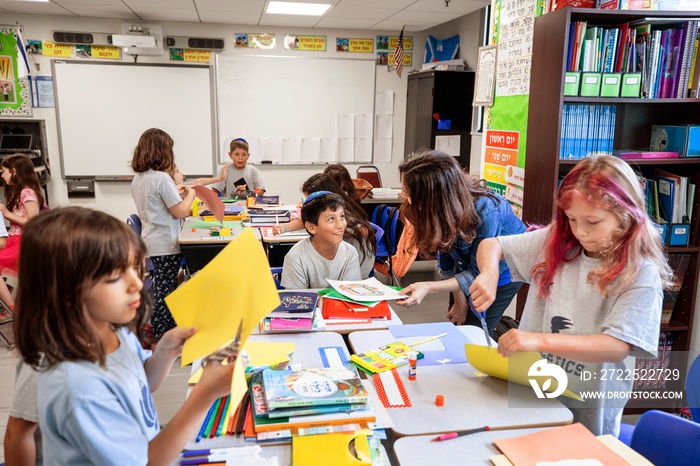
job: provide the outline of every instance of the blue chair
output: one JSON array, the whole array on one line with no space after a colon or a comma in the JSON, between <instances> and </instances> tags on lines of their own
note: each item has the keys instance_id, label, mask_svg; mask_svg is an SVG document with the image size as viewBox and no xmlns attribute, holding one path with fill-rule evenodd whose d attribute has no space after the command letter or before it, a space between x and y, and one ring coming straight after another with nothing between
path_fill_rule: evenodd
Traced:
<instances>
[{"instance_id":1,"label":"blue chair","mask_svg":"<svg viewBox=\"0 0 700 466\"><path fill-rule=\"evenodd\" d=\"M281 285L281 276L283 269L283 267L272 267L270 268L277 290L282 290L286 289Z\"/></svg>"},{"instance_id":2,"label":"blue chair","mask_svg":"<svg viewBox=\"0 0 700 466\"><path fill-rule=\"evenodd\" d=\"M371 222L368 222L375 231L375 245L378 253L380 249L379 249L382 238L384 234L384 230L382 228L375 224ZM369 277L373 277L375 275L373 267L369 274ZM375 255L375 262L376 260L376 253Z\"/></svg>"},{"instance_id":3,"label":"blue chair","mask_svg":"<svg viewBox=\"0 0 700 466\"><path fill-rule=\"evenodd\" d=\"M657 410L650 410L642 415L635 426L630 443L630 447L642 455L656 466L677 465L700 465L700 425L679 416Z\"/></svg>"},{"instance_id":4,"label":"blue chair","mask_svg":"<svg viewBox=\"0 0 700 466\"><path fill-rule=\"evenodd\" d=\"M144 284L146 290L150 290L154 284L152 279L154 271L154 267L151 258L146 256L145 263L147 274ZM137 214L132 214L127 218L126 223L132 227L139 236L141 236L142 228L142 224L140 219Z\"/></svg>"},{"instance_id":5,"label":"blue chair","mask_svg":"<svg viewBox=\"0 0 700 466\"><path fill-rule=\"evenodd\" d=\"M399 218L399 212L397 208L381 204L373 211L371 224L376 225L383 230L382 241L377 241L377 249L375 261L385 263L388 268L389 276L392 280L392 283L401 288L400 280L393 270L392 257L397 251L398 238L400 234L398 230L400 225Z\"/></svg>"},{"instance_id":6,"label":"blue chair","mask_svg":"<svg viewBox=\"0 0 700 466\"><path fill-rule=\"evenodd\" d=\"M692 364L688 373L686 381L686 396L688 401L691 414L693 419L696 423L700 423L700 356L698 356Z\"/></svg>"}]
</instances>

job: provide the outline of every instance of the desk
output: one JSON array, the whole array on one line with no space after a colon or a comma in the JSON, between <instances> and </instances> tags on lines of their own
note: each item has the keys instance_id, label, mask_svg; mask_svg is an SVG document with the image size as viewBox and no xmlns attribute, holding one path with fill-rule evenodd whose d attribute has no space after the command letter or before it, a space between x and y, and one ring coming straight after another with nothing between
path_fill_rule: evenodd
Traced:
<instances>
[{"instance_id":1,"label":"desk","mask_svg":"<svg viewBox=\"0 0 700 466\"><path fill-rule=\"evenodd\" d=\"M351 358L341 335L331 332L318 333L277 334L273 335L251 335L248 340L255 341L292 342L296 345L291 364L300 364L304 368L323 367L323 362L318 348L327 347L341 347L347 359ZM197 432L195 432L183 449L188 450L195 450L226 447L250 446L251 442L246 442L244 436L227 436L210 439L203 439L199 442L195 442ZM286 453L288 457L285 463L282 457L280 457L280 464L290 464L291 460L291 446L287 446ZM201 364L197 361L192 364L191 374L195 373ZM289 441L281 441L289 445ZM267 444L260 445L267 448Z\"/></svg>"},{"instance_id":2,"label":"desk","mask_svg":"<svg viewBox=\"0 0 700 466\"><path fill-rule=\"evenodd\" d=\"M479 377L473 367L467 363L451 364L440 366L421 366L419 361L417 379L410 382L407 377L408 367L402 366L397 369L412 405L406 408L386 408L396 426L392 430L398 436L436 434L476 428L485 426L542 427L569 424L574 419L571 411L555 399L538 399L531 387L514 384L488 376ZM369 332L354 332L349 335L349 341L354 353L364 352L397 340L387 329ZM480 328L460 325L459 329L473 341L482 343L484 336ZM445 401L443 408L435 405L435 395L444 395ZM509 409L509 403L515 404L519 407Z\"/></svg>"},{"instance_id":3,"label":"desk","mask_svg":"<svg viewBox=\"0 0 700 466\"><path fill-rule=\"evenodd\" d=\"M216 237L211 237L209 228L195 228L193 232L192 227L188 226L195 222L201 221L201 217L190 217L185 222L181 230L178 241L180 245L181 252L184 258L190 273L200 270L206 265L231 241L243 231L239 221L236 221L239 225L232 230L232 236ZM261 241L261 235L258 228L252 228L256 236ZM218 222L212 221L212 226L218 226Z\"/></svg>"}]
</instances>

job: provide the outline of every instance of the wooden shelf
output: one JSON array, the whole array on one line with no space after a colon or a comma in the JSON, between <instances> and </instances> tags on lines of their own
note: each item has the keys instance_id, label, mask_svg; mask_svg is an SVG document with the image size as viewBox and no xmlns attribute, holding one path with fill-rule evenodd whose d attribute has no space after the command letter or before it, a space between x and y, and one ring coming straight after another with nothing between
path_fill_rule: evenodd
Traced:
<instances>
[{"instance_id":1,"label":"wooden shelf","mask_svg":"<svg viewBox=\"0 0 700 466\"><path fill-rule=\"evenodd\" d=\"M689 327L673 319L669 323L663 324L662 322L660 329L661 332L682 331L688 331Z\"/></svg>"},{"instance_id":2,"label":"wooden shelf","mask_svg":"<svg viewBox=\"0 0 700 466\"><path fill-rule=\"evenodd\" d=\"M670 159L633 159L625 160L627 163L633 166L638 165L648 165L652 166L665 165L696 165L700 166L700 159L690 158L672 158ZM576 166L582 159L559 159L559 164L563 166Z\"/></svg>"},{"instance_id":3,"label":"wooden shelf","mask_svg":"<svg viewBox=\"0 0 700 466\"><path fill-rule=\"evenodd\" d=\"M700 103L700 99L696 98L684 98L680 99L664 98L656 98L652 99L640 98L601 97L564 96L563 101L565 103L605 104L666 104L670 103L677 104L681 104L685 103L694 104Z\"/></svg>"}]
</instances>

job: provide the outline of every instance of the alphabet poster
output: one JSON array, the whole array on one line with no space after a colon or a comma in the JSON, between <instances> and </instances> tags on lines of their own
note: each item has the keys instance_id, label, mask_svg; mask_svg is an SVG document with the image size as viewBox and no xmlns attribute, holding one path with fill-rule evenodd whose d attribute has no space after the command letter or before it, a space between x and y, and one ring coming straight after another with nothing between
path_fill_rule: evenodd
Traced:
<instances>
[{"instance_id":1,"label":"alphabet poster","mask_svg":"<svg viewBox=\"0 0 700 466\"><path fill-rule=\"evenodd\" d=\"M17 38L16 27L6 26L0 26L0 116L24 116L31 115L30 97L29 90L29 80L27 76L19 80L17 68Z\"/></svg>"}]
</instances>

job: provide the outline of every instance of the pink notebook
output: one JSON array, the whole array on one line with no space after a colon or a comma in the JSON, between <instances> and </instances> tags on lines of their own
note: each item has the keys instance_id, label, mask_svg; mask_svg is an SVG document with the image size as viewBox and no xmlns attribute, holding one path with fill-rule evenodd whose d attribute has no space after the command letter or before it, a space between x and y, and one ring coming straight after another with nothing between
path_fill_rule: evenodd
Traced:
<instances>
[{"instance_id":1,"label":"pink notebook","mask_svg":"<svg viewBox=\"0 0 700 466\"><path fill-rule=\"evenodd\" d=\"M303 329L312 329L312 319L291 319L273 318L270 323L270 330L280 330Z\"/></svg>"}]
</instances>

